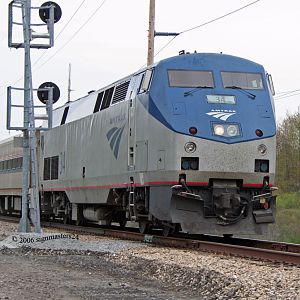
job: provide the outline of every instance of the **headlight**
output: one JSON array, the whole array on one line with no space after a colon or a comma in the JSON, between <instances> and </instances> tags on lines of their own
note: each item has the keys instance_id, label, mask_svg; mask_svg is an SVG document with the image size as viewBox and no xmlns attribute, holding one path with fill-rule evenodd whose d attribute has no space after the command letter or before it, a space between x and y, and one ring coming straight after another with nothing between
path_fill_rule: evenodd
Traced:
<instances>
[{"instance_id":1,"label":"headlight","mask_svg":"<svg viewBox=\"0 0 300 300\"><path fill-rule=\"evenodd\" d=\"M258 151L260 155L265 155L267 153L267 149L266 145L262 144L258 146Z\"/></svg>"},{"instance_id":2,"label":"headlight","mask_svg":"<svg viewBox=\"0 0 300 300\"><path fill-rule=\"evenodd\" d=\"M185 144L184 148L187 153L191 153L195 152L197 148L195 143L191 142L189 142Z\"/></svg>"},{"instance_id":3,"label":"headlight","mask_svg":"<svg viewBox=\"0 0 300 300\"><path fill-rule=\"evenodd\" d=\"M236 137L241 135L240 126L237 124L229 124L225 123L223 124L213 124L213 134L219 136L228 137L226 138Z\"/></svg>"},{"instance_id":4,"label":"headlight","mask_svg":"<svg viewBox=\"0 0 300 300\"><path fill-rule=\"evenodd\" d=\"M223 125L214 125L214 134L216 135L223 136L225 132L224 127Z\"/></svg>"},{"instance_id":5,"label":"headlight","mask_svg":"<svg viewBox=\"0 0 300 300\"><path fill-rule=\"evenodd\" d=\"M239 127L236 125L229 125L227 128L227 132L228 136L232 137L235 136L239 135Z\"/></svg>"}]
</instances>

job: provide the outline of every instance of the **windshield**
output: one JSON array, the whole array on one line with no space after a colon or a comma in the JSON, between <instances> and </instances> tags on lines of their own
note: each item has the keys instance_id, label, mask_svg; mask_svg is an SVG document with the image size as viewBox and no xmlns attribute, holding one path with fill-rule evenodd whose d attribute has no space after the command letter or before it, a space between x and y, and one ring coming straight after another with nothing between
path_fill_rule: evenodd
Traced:
<instances>
[{"instance_id":1,"label":"windshield","mask_svg":"<svg viewBox=\"0 0 300 300\"><path fill-rule=\"evenodd\" d=\"M202 71L180 70L168 70L169 86L172 87L185 87L196 88L200 86L203 87L214 87L213 73L210 71Z\"/></svg>"},{"instance_id":2,"label":"windshield","mask_svg":"<svg viewBox=\"0 0 300 300\"><path fill-rule=\"evenodd\" d=\"M264 89L263 85L262 76L260 73L251 73L231 72L221 72L221 75L224 88L230 87L229 88L233 87L245 89L262 90Z\"/></svg>"}]
</instances>

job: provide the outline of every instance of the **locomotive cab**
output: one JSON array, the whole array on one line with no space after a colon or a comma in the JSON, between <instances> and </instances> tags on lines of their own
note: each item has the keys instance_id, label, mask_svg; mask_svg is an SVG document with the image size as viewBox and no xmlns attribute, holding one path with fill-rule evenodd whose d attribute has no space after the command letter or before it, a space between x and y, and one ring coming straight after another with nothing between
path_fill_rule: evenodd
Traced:
<instances>
[{"instance_id":1,"label":"locomotive cab","mask_svg":"<svg viewBox=\"0 0 300 300\"><path fill-rule=\"evenodd\" d=\"M270 83L270 78L261 65L241 58L220 54L188 54L177 57L175 66L173 59L166 60L158 64L155 68L149 94L149 113L161 124L165 126L164 130L159 130L159 149L167 149L165 158L166 170L172 171L175 184L171 187L170 216L172 223L179 223L184 231L192 233L206 232L216 234L221 232L225 234L248 233L262 234L267 232L266 224L274 222L275 198L272 194L275 169L275 136L276 128L272 95L273 87ZM165 172L161 170L161 179ZM168 147L172 144L173 148Z\"/></svg>"}]
</instances>

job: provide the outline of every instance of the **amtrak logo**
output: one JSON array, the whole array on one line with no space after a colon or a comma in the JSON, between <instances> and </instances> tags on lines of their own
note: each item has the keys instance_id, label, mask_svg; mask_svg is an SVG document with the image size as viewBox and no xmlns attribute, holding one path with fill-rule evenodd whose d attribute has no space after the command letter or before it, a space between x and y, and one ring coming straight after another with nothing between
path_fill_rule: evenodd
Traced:
<instances>
[{"instance_id":1,"label":"amtrak logo","mask_svg":"<svg viewBox=\"0 0 300 300\"><path fill-rule=\"evenodd\" d=\"M110 142L110 146L116 159L118 158L118 154L120 145L120 143L125 126L124 124L124 126L120 128L114 127L108 131L108 132L106 135L109 142Z\"/></svg>"},{"instance_id":2,"label":"amtrak logo","mask_svg":"<svg viewBox=\"0 0 300 300\"><path fill-rule=\"evenodd\" d=\"M211 110L211 112L205 113L208 115L221 120L225 121L230 117L236 114L236 111L234 110L220 110L214 109L216 110Z\"/></svg>"}]
</instances>

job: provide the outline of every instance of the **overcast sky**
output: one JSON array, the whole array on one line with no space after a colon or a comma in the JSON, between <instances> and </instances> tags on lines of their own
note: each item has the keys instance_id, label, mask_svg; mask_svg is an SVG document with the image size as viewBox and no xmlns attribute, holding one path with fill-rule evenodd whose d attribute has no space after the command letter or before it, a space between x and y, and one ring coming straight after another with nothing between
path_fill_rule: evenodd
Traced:
<instances>
[{"instance_id":1,"label":"overcast sky","mask_svg":"<svg viewBox=\"0 0 300 300\"><path fill-rule=\"evenodd\" d=\"M72 100L79 98L91 90L98 89L141 68L146 63L147 45L149 0L54 0L61 6L63 13L62 19L55 26L56 39L54 47L48 50L32 50L34 88L46 81L53 81L60 87L62 96L57 105L63 105L67 100L68 72L68 64L72 63ZM276 107L277 119L282 120L287 112L296 112L300 104L300 34L299 28L300 12L300 0L277 1L271 0L261 0L254 4L225 18L180 35L159 54L155 57L155 61L178 54L180 50L203 52L221 52L246 58L262 64L272 76L277 94ZM181 32L226 14L250 3L255 0L212 0L208 1L198 0L156 0L156 31ZM7 45L8 0L0 0L0 7L0 99L2 108L0 112L0 140L10 136L6 129L6 86L23 87L23 50L9 49ZM166 37L156 37L154 50L158 51L172 38ZM286 96L297 94L291 97L279 98L280 94L288 91L299 90ZM38 6L46 1L32 0L32 6ZM38 20L35 12L32 19ZM80 10L74 14L81 4Z\"/></svg>"}]
</instances>

